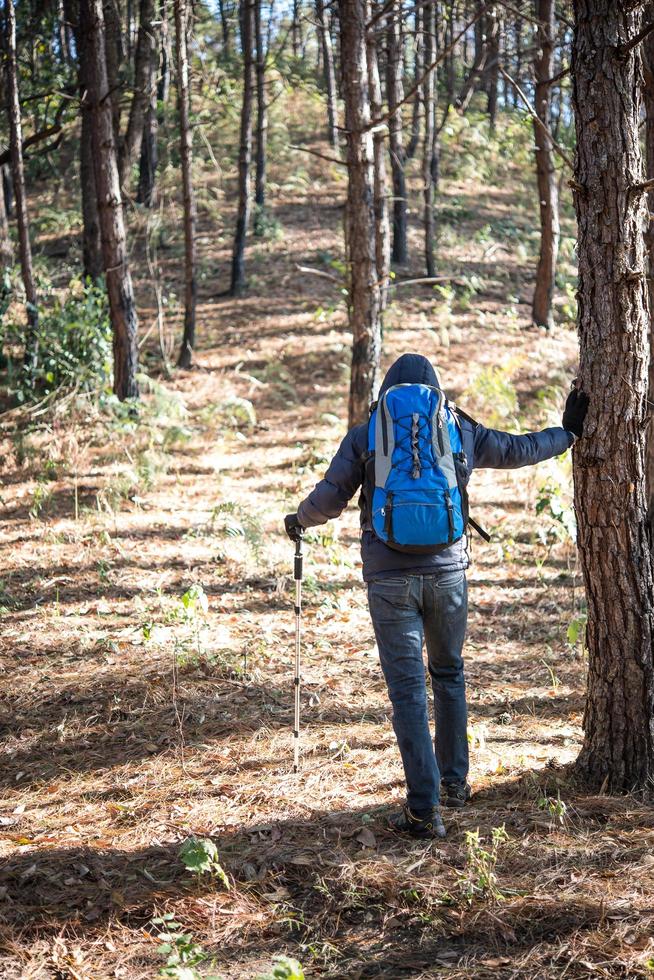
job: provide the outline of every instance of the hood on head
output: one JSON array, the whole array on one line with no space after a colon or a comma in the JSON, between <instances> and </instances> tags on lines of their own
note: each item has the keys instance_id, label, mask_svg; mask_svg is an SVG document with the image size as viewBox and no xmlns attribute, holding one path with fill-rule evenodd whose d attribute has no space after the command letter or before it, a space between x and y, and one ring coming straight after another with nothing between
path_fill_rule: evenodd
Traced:
<instances>
[{"instance_id":1,"label":"hood on head","mask_svg":"<svg viewBox=\"0 0 654 980\"><path fill-rule=\"evenodd\" d=\"M387 372L380 388L379 395L381 395L389 388L399 384L423 384L441 388L440 381L436 372L430 361L422 355L411 353L404 353L391 366Z\"/></svg>"}]
</instances>

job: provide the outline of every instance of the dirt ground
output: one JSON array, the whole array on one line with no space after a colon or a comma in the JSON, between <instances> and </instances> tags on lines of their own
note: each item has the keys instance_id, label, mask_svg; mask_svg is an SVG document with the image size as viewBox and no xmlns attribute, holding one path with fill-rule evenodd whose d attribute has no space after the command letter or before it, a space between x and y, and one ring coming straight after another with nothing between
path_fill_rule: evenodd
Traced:
<instances>
[{"instance_id":1,"label":"dirt ground","mask_svg":"<svg viewBox=\"0 0 654 980\"><path fill-rule=\"evenodd\" d=\"M359 570L356 506L340 522L308 535L303 660L301 773L292 775L293 616L292 547L282 532L282 518L319 477L345 429L349 337L336 283L298 271L298 265L329 269L326 256L340 257L343 183L316 158L306 158L307 179L292 200L273 198L279 237L250 246L251 291L240 301L220 297L230 258L227 238L210 253L217 275L201 282L197 367L146 387L142 420L72 398L41 418L4 417L0 579L3 763L0 772L0 975L4 978L153 978L166 963L152 918L171 913L207 956L198 974L250 979L267 972L279 952L298 958L309 978L640 977L654 970L654 811L635 799L588 795L569 769L580 746L585 666L581 641L567 631L581 612L582 594L573 548L548 510L535 512L552 472L548 464L528 471L475 473L472 483L473 514L494 533L491 545L473 540L467 661L473 800L464 813L447 813L448 838L432 845L398 840L386 828L386 817L403 797L402 777ZM440 365L449 393L490 422L514 390L520 412L506 411L505 425L544 425L559 409L575 364L576 342L569 324L547 334L530 328L528 303L534 266L504 234L491 241L482 229L524 220L508 183L481 195L475 179L449 180L444 198L468 215L441 247L443 275L480 277L474 295L465 301L421 286L396 289L386 322L384 366L405 349L423 352ZM189 837L214 842L224 874L186 871L179 849ZM419 228L412 228L414 264L401 275L420 275Z\"/></svg>"}]
</instances>

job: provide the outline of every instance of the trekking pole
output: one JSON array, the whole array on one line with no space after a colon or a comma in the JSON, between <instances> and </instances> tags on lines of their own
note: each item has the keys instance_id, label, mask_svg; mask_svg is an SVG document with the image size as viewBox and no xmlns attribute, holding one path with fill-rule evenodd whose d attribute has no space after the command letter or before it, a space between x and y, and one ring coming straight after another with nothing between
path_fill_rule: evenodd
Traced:
<instances>
[{"instance_id":1,"label":"trekking pole","mask_svg":"<svg viewBox=\"0 0 654 980\"><path fill-rule=\"evenodd\" d=\"M293 773L299 772L300 705L300 657L301 623L302 582L303 568L302 535L300 531L295 543L294 574L296 588L295 607L295 665L294 688L294 728L293 732L294 746L294 756Z\"/></svg>"}]
</instances>

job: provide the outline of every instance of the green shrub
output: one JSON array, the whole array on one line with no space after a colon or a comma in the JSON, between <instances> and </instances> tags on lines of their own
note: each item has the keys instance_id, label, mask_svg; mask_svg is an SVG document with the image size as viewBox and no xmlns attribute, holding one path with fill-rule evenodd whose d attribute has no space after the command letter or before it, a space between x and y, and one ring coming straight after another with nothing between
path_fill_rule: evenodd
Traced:
<instances>
[{"instance_id":1,"label":"green shrub","mask_svg":"<svg viewBox=\"0 0 654 980\"><path fill-rule=\"evenodd\" d=\"M0 341L8 357L9 385L19 402L34 400L56 391L73 389L90 390L108 385L110 379L112 363L112 338L106 293L103 287L73 279L63 299L57 298L47 307L40 311L37 333L38 354L34 364L23 364L11 359L12 351L21 350L25 339L25 326L5 321L0 328Z\"/></svg>"}]
</instances>

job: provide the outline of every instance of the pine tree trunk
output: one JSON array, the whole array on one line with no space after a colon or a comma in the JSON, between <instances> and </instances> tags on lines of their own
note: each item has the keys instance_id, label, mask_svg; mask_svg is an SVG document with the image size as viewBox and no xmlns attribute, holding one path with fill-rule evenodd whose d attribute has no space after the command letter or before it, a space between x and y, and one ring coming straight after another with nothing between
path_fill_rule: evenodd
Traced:
<instances>
[{"instance_id":1,"label":"pine tree trunk","mask_svg":"<svg viewBox=\"0 0 654 980\"><path fill-rule=\"evenodd\" d=\"M219 0L219 10L223 40L223 53L228 56L231 52L231 33L227 9L226 6L226 0Z\"/></svg>"},{"instance_id":2,"label":"pine tree trunk","mask_svg":"<svg viewBox=\"0 0 654 980\"><path fill-rule=\"evenodd\" d=\"M386 130L377 124L383 113L382 93L378 65L377 39L374 32L367 32L367 61L371 117L375 125L373 140L374 170L374 199L377 279L380 297L380 310L382 315L387 304L390 275L390 233L386 163ZM367 20L371 18L371 6L368 0L366 7Z\"/></svg>"},{"instance_id":3,"label":"pine tree trunk","mask_svg":"<svg viewBox=\"0 0 654 980\"><path fill-rule=\"evenodd\" d=\"M253 84L253 42L254 0L241 0L241 26L244 82L241 115L238 178L238 207L236 229L233 250L230 295L236 296L242 293L246 285L244 261L245 245L250 216L250 190L251 176Z\"/></svg>"},{"instance_id":4,"label":"pine tree trunk","mask_svg":"<svg viewBox=\"0 0 654 980\"><path fill-rule=\"evenodd\" d=\"M139 163L139 176L136 199L138 203L151 208L155 200L156 175L158 164L158 121L156 92L154 92L146 112L144 124Z\"/></svg>"},{"instance_id":5,"label":"pine tree trunk","mask_svg":"<svg viewBox=\"0 0 654 980\"><path fill-rule=\"evenodd\" d=\"M0 179L0 270L5 270L9 268L13 265L13 247L10 238L3 183ZM0 296L3 288L0 282Z\"/></svg>"},{"instance_id":6,"label":"pine tree trunk","mask_svg":"<svg viewBox=\"0 0 654 980\"><path fill-rule=\"evenodd\" d=\"M647 479L648 513L650 529L650 541L654 547L654 413L652 413L652 402L654 398L654 315L654 188L649 191L647 205L649 217L645 225L645 242L649 289L650 341L650 359L648 389L650 416L647 432ZM654 178L654 31L646 39L643 45L644 79L643 94L645 114L645 138L646 174L648 179Z\"/></svg>"},{"instance_id":7,"label":"pine tree trunk","mask_svg":"<svg viewBox=\"0 0 654 980\"><path fill-rule=\"evenodd\" d=\"M522 82L523 66L523 44L522 33L523 19L517 14L515 18L515 46L516 56L515 79L520 86ZM513 94L513 107L518 108L520 100L516 88L512 86Z\"/></svg>"},{"instance_id":8,"label":"pine tree trunk","mask_svg":"<svg viewBox=\"0 0 654 980\"><path fill-rule=\"evenodd\" d=\"M423 84L424 128L423 156L422 160L424 248L426 275L430 277L435 276L434 238L435 234L435 216L434 212L435 200L434 164L436 137L435 117L436 105L436 70L429 72ZM433 2L426 5L423 12L424 24L424 42L425 64L429 66L436 58L436 48L435 6Z\"/></svg>"},{"instance_id":9,"label":"pine tree trunk","mask_svg":"<svg viewBox=\"0 0 654 980\"><path fill-rule=\"evenodd\" d=\"M300 0L292 0L292 15L291 36L293 57L297 59L299 57L301 44L300 4Z\"/></svg>"},{"instance_id":10,"label":"pine tree trunk","mask_svg":"<svg viewBox=\"0 0 654 980\"><path fill-rule=\"evenodd\" d=\"M184 211L185 259L185 309L183 338L178 359L178 367L189 368L192 362L195 339L197 287L196 284L196 208L192 177L192 138L190 89L191 91L190 70L187 47L189 30L188 23L188 9L186 0L174 0L174 7L176 34L176 68L178 92L178 108L180 124L180 148Z\"/></svg>"},{"instance_id":11,"label":"pine tree trunk","mask_svg":"<svg viewBox=\"0 0 654 980\"><path fill-rule=\"evenodd\" d=\"M104 33L105 37L106 69L108 81L108 97L111 103L112 111L112 120L114 128L114 139L117 148L120 144L121 120L121 86L120 71L121 65L126 61L122 32L121 15L117 0L103 0L103 13L105 24ZM128 55L127 62L131 62Z\"/></svg>"},{"instance_id":12,"label":"pine tree trunk","mask_svg":"<svg viewBox=\"0 0 654 980\"><path fill-rule=\"evenodd\" d=\"M263 235L265 228L265 210L268 110L266 94L266 59L267 55L262 27L262 0L254 0L254 16L256 59L256 90L257 96L255 186L255 209L254 230L256 235Z\"/></svg>"},{"instance_id":13,"label":"pine tree trunk","mask_svg":"<svg viewBox=\"0 0 654 980\"><path fill-rule=\"evenodd\" d=\"M170 35L167 0L160 0L160 33L161 37L159 77L157 87L157 98L164 106L168 102L170 87L170 67L172 60L172 53Z\"/></svg>"},{"instance_id":14,"label":"pine tree trunk","mask_svg":"<svg viewBox=\"0 0 654 980\"><path fill-rule=\"evenodd\" d=\"M422 105L422 85L417 89L413 102L412 113L411 134L406 151L406 157L408 161L413 158L417 150L420 138ZM418 84L424 70L424 50L422 25L423 21L422 7L417 7L415 14L415 22L414 45L415 50L414 65L414 84Z\"/></svg>"},{"instance_id":15,"label":"pine tree trunk","mask_svg":"<svg viewBox=\"0 0 654 980\"><path fill-rule=\"evenodd\" d=\"M102 251L94 170L93 147L93 126L88 95L88 70L87 61L89 46L88 32L89 28L88 18L84 19L88 11L88 6L65 0L65 11L68 22L72 27L77 55L77 80L80 97L80 186L81 190L83 271L84 277L96 282L103 273Z\"/></svg>"},{"instance_id":16,"label":"pine tree trunk","mask_svg":"<svg viewBox=\"0 0 654 980\"><path fill-rule=\"evenodd\" d=\"M500 22L498 8L494 6L488 12L485 17L486 25L487 71L486 81L487 101L487 112L489 117L490 129L491 134L495 134L497 117L500 44Z\"/></svg>"},{"instance_id":17,"label":"pine tree trunk","mask_svg":"<svg viewBox=\"0 0 654 980\"><path fill-rule=\"evenodd\" d=\"M22 121L18 86L15 11L13 0L5 0L5 31L4 46L10 146L13 182L15 197L21 271L25 294L28 325L27 329L24 354L26 366L33 369L36 365L38 356L38 300L35 281L29 233L29 224L24 173L22 147Z\"/></svg>"},{"instance_id":18,"label":"pine tree trunk","mask_svg":"<svg viewBox=\"0 0 654 980\"><path fill-rule=\"evenodd\" d=\"M104 268L113 334L114 372L113 390L120 400L138 397L137 373L138 367L137 320L127 254L126 241L112 109L106 64L105 41L105 30L102 0L80 0L80 16L89 22L87 63L89 67L89 89L88 93L92 119L96 193L97 193Z\"/></svg>"},{"instance_id":19,"label":"pine tree trunk","mask_svg":"<svg viewBox=\"0 0 654 980\"><path fill-rule=\"evenodd\" d=\"M645 430L649 345L643 235L645 194L633 189L644 179L638 130L641 105L641 57L639 47L626 48L640 28L640 9L627 9L611 0L574 0L573 91L577 139L575 202L578 220L580 381L591 400L583 438L573 452L579 552L588 603L588 687L584 724L585 738L577 766L596 784L616 792L646 787L654 776L654 675L652 663L653 581L648 531L645 474Z\"/></svg>"},{"instance_id":20,"label":"pine tree trunk","mask_svg":"<svg viewBox=\"0 0 654 980\"><path fill-rule=\"evenodd\" d=\"M482 16L477 19L474 26L475 46L475 52L473 65L468 74L454 103L455 107L461 114L465 112L476 89L484 75L488 60L488 49L486 44L485 27L487 16ZM483 4L480 0L476 0L476 8L478 13Z\"/></svg>"},{"instance_id":21,"label":"pine tree trunk","mask_svg":"<svg viewBox=\"0 0 654 980\"><path fill-rule=\"evenodd\" d=\"M374 149L370 126L371 115L366 46L366 7L363 0L340 0L342 88L345 107L345 126L347 138L348 191L346 209L346 255L348 271L348 314L353 337L352 363L349 399L349 426L365 421L369 405L378 387L381 347L381 300L377 273L374 200Z\"/></svg>"},{"instance_id":22,"label":"pine tree trunk","mask_svg":"<svg viewBox=\"0 0 654 980\"><path fill-rule=\"evenodd\" d=\"M552 306L560 235L558 189L558 181L552 144L543 127L533 120L537 182L539 201L541 234L540 251L532 309L532 323L550 329L553 325L553 315ZM551 128L551 79L554 74L555 0L536 0L535 7L536 17L540 22L536 38L537 53L534 59L535 93L535 109L538 117L547 129Z\"/></svg>"},{"instance_id":23,"label":"pine tree trunk","mask_svg":"<svg viewBox=\"0 0 654 980\"><path fill-rule=\"evenodd\" d=\"M316 0L316 15L318 26L322 53L323 73L324 82L327 99L328 131L328 137L330 144L337 151L339 147L336 95L336 86L333 51L329 26L326 18L323 0Z\"/></svg>"},{"instance_id":24,"label":"pine tree trunk","mask_svg":"<svg viewBox=\"0 0 654 980\"><path fill-rule=\"evenodd\" d=\"M132 166L140 156L145 116L152 97L152 88L154 84L156 49L153 22L155 18L155 9L154 0L141 0L140 5L138 34L135 57L134 83L129 118L124 140L120 143L119 168L121 186L126 186Z\"/></svg>"},{"instance_id":25,"label":"pine tree trunk","mask_svg":"<svg viewBox=\"0 0 654 980\"><path fill-rule=\"evenodd\" d=\"M401 0L395 0L389 12L387 34L387 96L390 115L389 124L389 140L393 193L393 220L392 259L395 264L404 265L408 259L407 236L407 194L405 170L405 155L403 143L403 124L402 109L398 108L404 97L402 80L403 64L403 42L401 26L402 20Z\"/></svg>"}]
</instances>

